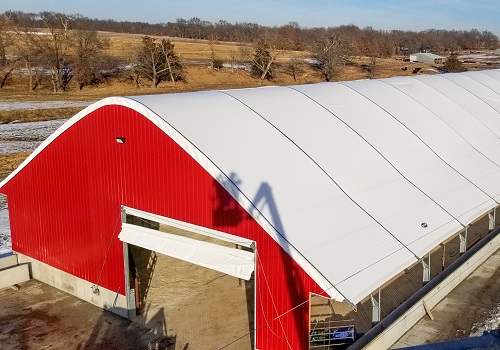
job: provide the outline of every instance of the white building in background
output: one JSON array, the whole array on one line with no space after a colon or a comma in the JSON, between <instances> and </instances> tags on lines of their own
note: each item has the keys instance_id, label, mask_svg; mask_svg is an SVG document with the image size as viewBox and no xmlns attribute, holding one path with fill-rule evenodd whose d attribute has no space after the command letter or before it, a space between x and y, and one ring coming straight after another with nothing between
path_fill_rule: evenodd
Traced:
<instances>
[{"instance_id":1,"label":"white building in background","mask_svg":"<svg viewBox=\"0 0 500 350\"><path fill-rule=\"evenodd\" d=\"M440 63L443 59L444 57L431 53L423 52L418 53L410 54L410 62L431 63Z\"/></svg>"}]
</instances>

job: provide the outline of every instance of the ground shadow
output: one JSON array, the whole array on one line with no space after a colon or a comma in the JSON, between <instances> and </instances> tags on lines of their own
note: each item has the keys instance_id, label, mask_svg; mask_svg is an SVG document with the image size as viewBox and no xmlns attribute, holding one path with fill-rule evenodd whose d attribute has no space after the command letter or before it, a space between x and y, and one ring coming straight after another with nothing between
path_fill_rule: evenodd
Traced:
<instances>
[{"instance_id":1,"label":"ground shadow","mask_svg":"<svg viewBox=\"0 0 500 350\"><path fill-rule=\"evenodd\" d=\"M100 350L101 349L147 349L170 350L175 350L176 346L176 337L166 335L164 331L167 328L165 324L160 325L157 323L143 326L131 321L129 321L107 311L103 310L87 340L81 342L76 348L77 350L90 349ZM165 318L160 312L153 319L157 320ZM117 310L124 312L127 310Z\"/></svg>"}]
</instances>

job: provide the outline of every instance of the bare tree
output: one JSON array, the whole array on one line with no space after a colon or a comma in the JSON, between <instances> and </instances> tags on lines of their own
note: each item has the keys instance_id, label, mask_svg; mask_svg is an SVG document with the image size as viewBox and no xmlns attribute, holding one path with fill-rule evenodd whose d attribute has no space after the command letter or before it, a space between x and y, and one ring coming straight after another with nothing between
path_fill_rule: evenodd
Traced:
<instances>
[{"instance_id":1,"label":"bare tree","mask_svg":"<svg viewBox=\"0 0 500 350\"><path fill-rule=\"evenodd\" d=\"M284 66L285 70L288 74L292 76L295 82L297 81L298 77L303 71L303 64L304 64L303 60L299 58L293 57L288 60L288 61Z\"/></svg>"},{"instance_id":2,"label":"bare tree","mask_svg":"<svg viewBox=\"0 0 500 350\"><path fill-rule=\"evenodd\" d=\"M62 92L66 90L72 77L72 73L69 66L69 56L68 52L70 43L69 44L68 31L69 19L64 15L51 12L44 12L39 14L40 19L42 20L48 33L44 33L36 34L31 37L35 46L43 52L45 63L50 72L50 76L54 92Z\"/></svg>"},{"instance_id":3,"label":"bare tree","mask_svg":"<svg viewBox=\"0 0 500 350\"><path fill-rule=\"evenodd\" d=\"M105 50L109 47L109 40L101 37L96 30L92 30L78 29L73 32L72 38L75 56L74 65L74 76L79 85L80 90L86 85L96 84L100 82L104 79L106 72L112 68L109 64L111 60L109 56L105 54Z\"/></svg>"},{"instance_id":4,"label":"bare tree","mask_svg":"<svg viewBox=\"0 0 500 350\"><path fill-rule=\"evenodd\" d=\"M252 66L251 69L251 74L256 77L261 81L265 79L272 80L274 77L274 66L276 58L283 52L277 41L266 39L260 39L256 44L253 50L251 50L245 46L241 46L243 56L250 60Z\"/></svg>"},{"instance_id":5,"label":"bare tree","mask_svg":"<svg viewBox=\"0 0 500 350\"><path fill-rule=\"evenodd\" d=\"M231 50L229 54L228 59L230 63L231 69L231 73L233 73L236 68L236 70L237 74L239 72L237 63L238 59L238 52L235 50ZM241 52L241 49L240 50Z\"/></svg>"},{"instance_id":6,"label":"bare tree","mask_svg":"<svg viewBox=\"0 0 500 350\"><path fill-rule=\"evenodd\" d=\"M9 33L13 25L9 13L5 13L0 16L0 66L6 65L7 61L6 50L12 43L11 37Z\"/></svg>"},{"instance_id":7,"label":"bare tree","mask_svg":"<svg viewBox=\"0 0 500 350\"><path fill-rule=\"evenodd\" d=\"M351 43L336 35L329 35L320 40L311 48L318 68L325 81L330 82L337 78L342 67L350 60L353 50Z\"/></svg>"},{"instance_id":8,"label":"bare tree","mask_svg":"<svg viewBox=\"0 0 500 350\"><path fill-rule=\"evenodd\" d=\"M17 57L21 60L28 75L28 87L29 91L34 91L37 87L41 85L41 76L43 57L44 52L41 45L38 44L39 39L37 34L29 27L16 27L14 31L15 40L16 44L14 49Z\"/></svg>"},{"instance_id":9,"label":"bare tree","mask_svg":"<svg viewBox=\"0 0 500 350\"><path fill-rule=\"evenodd\" d=\"M7 13L2 14L4 15L0 15L0 89L6 85L14 70L16 68L15 63L8 61L6 51L9 46L11 46L13 42L12 37L10 34L10 30L12 27L12 22L9 14Z\"/></svg>"},{"instance_id":10,"label":"bare tree","mask_svg":"<svg viewBox=\"0 0 500 350\"><path fill-rule=\"evenodd\" d=\"M185 80L183 69L179 58L174 51L174 45L168 40L162 39L161 42L156 42L156 39L146 36L142 38L142 44L137 53L137 63L135 67L136 75L151 82L151 87L157 87L160 82L169 80L173 82Z\"/></svg>"}]
</instances>

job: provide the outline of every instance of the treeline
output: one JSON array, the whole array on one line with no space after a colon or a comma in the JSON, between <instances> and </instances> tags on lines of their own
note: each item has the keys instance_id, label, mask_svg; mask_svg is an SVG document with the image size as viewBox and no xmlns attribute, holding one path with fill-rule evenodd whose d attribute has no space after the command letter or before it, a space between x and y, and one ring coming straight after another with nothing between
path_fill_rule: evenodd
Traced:
<instances>
[{"instance_id":1,"label":"treeline","mask_svg":"<svg viewBox=\"0 0 500 350\"><path fill-rule=\"evenodd\" d=\"M466 30L445 30L431 29L419 32L396 30L378 30L371 27L361 28L354 25L346 25L334 27L303 28L296 22L291 22L285 25L272 27L264 26L254 23L233 23L223 20L214 23L195 17L188 20L180 18L173 22L154 24L138 22L92 19L79 15L68 15L60 14L70 20L70 29L80 29L141 34L151 36L165 36L182 38L249 43L253 43L265 36L279 38L283 49L294 50L308 50L313 43L320 41L326 36L340 36L349 41L362 54L366 52L375 50L378 56L388 56L421 51L430 51L438 53L454 52L464 50L493 49L498 45L498 37L488 30L480 31L476 29ZM16 25L23 26L32 25L44 28L43 13L5 12L3 16L9 16Z\"/></svg>"},{"instance_id":2,"label":"treeline","mask_svg":"<svg viewBox=\"0 0 500 350\"><path fill-rule=\"evenodd\" d=\"M475 50L495 47L499 39L490 32L473 30L467 32L432 30L421 32L397 31L383 31L351 25L328 28L301 28L296 22L279 27L266 27L255 24L232 24L221 21L215 24L194 18L187 21L179 19L176 23L154 24L93 20L86 17L49 12L34 14L19 12L6 12L0 15L0 90L16 74L25 82L30 92L49 83L55 93L70 90L70 83L81 89L86 86L97 85L112 79L125 79L136 85L157 87L160 83L168 81L173 83L186 80L185 69L168 36L197 39L208 39L210 44L220 41L233 41L250 45L239 45L238 62L231 58L231 67L236 63L244 63L250 66L250 72L257 80L274 79L277 68L296 79L307 65L315 69L326 82L336 80L344 68L359 56L370 57L366 68L369 78L375 78L379 58L397 55L406 55L412 52L427 50L437 53L453 53L460 50ZM109 41L99 31L124 31L143 35L142 44L135 52L129 52L127 61L121 61L109 53ZM290 49L307 51L311 60L289 58L278 65L278 58ZM212 53L210 63L213 70L224 66L211 44ZM462 67L452 67L456 71Z\"/></svg>"}]
</instances>

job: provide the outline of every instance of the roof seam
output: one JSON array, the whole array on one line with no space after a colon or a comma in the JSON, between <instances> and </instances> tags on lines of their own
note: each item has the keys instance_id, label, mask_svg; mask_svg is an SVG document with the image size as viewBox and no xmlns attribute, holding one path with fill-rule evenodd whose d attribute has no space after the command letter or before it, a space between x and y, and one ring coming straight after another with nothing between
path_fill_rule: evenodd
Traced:
<instances>
[{"instance_id":1,"label":"roof seam","mask_svg":"<svg viewBox=\"0 0 500 350\"><path fill-rule=\"evenodd\" d=\"M305 155L338 187L351 201L370 217L374 221L388 233L397 241L411 253L417 260L421 259L410 249L394 235L380 222L364 208L348 194L328 172L311 156L293 140L275 125L262 115L246 104L237 98L225 92L222 92L232 97L241 103L248 108L265 121L281 134L287 139ZM309 96L289 86L284 87L295 91L305 96L323 108L327 109Z\"/></svg>"},{"instance_id":2,"label":"roof seam","mask_svg":"<svg viewBox=\"0 0 500 350\"><path fill-rule=\"evenodd\" d=\"M386 228L383 224L376 219L365 209L350 196L323 168L310 157L315 163L341 190L352 201L368 215L376 222L387 232L412 254L417 260L422 259L416 255L413 251ZM328 109L320 103L308 95L290 86L286 88L288 88L293 90L303 95L308 98L322 108L328 113L332 115L345 125L369 145L391 165L398 173L411 183L400 171L396 168L367 140L349 125L335 114ZM449 216L456 220L452 215ZM298 145L296 146L302 150Z\"/></svg>"},{"instance_id":3,"label":"roof seam","mask_svg":"<svg viewBox=\"0 0 500 350\"><path fill-rule=\"evenodd\" d=\"M310 159L312 160L314 164L320 168L327 176L331 178L309 155L292 140L278 128L268 120L252 108L234 96L225 91L217 90L219 92L228 96L232 98L254 113L270 125L280 133L300 150ZM316 269L321 276L333 286L335 285L306 257L290 242L283 237L283 234L278 231L274 225L270 223L271 226L278 232L280 236L284 238L297 253L301 256L312 266ZM368 213L360 206L348 196L346 192L336 184L336 183L332 178L332 180L337 186L344 193L356 204L371 217L378 223L375 218ZM337 289L338 292L347 300L349 300L342 292ZM415 254L412 255L416 256Z\"/></svg>"},{"instance_id":4,"label":"roof seam","mask_svg":"<svg viewBox=\"0 0 500 350\"><path fill-rule=\"evenodd\" d=\"M494 164L500 168L500 165L490 158L483 153L473 145L460 133L453 127L430 109L430 108L402 90L393 85L392 85L385 81L383 80L380 81L400 91L404 94L410 98L434 115L444 123L452 130L469 145L475 150L489 160ZM472 114L461 106L455 103L451 98L444 94L442 92L421 80L417 78L416 79L439 93L448 100L453 103L459 108L463 110L468 114L472 116ZM489 128L487 129L495 135Z\"/></svg>"}]
</instances>

